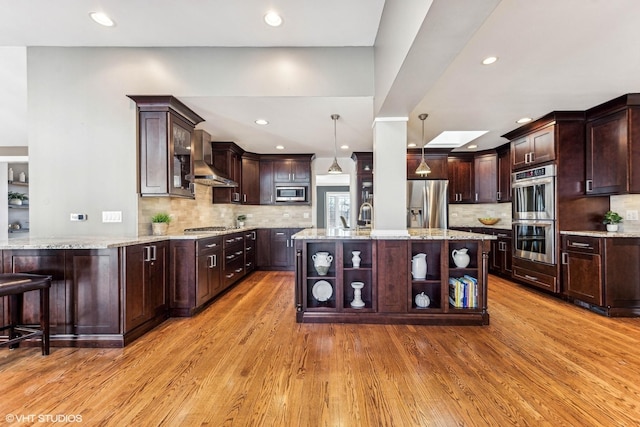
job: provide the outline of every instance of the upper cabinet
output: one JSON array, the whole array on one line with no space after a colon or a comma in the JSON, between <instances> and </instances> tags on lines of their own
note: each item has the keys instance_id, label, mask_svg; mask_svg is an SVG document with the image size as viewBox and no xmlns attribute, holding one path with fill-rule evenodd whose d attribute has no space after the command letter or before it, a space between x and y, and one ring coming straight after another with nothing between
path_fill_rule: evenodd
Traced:
<instances>
[{"instance_id":1,"label":"upper cabinet","mask_svg":"<svg viewBox=\"0 0 640 427\"><path fill-rule=\"evenodd\" d=\"M139 193L144 196L157 196L164 195L194 198L192 186L186 178L192 171L192 138L195 125L204 120L173 96L147 96L127 95L137 103L138 115L139 178Z\"/></svg>"},{"instance_id":2,"label":"upper cabinet","mask_svg":"<svg viewBox=\"0 0 640 427\"><path fill-rule=\"evenodd\" d=\"M244 153L241 158L241 168L242 172L241 187L241 203L246 204L256 205L260 204L260 164L258 155L251 153Z\"/></svg>"},{"instance_id":3,"label":"upper cabinet","mask_svg":"<svg viewBox=\"0 0 640 427\"><path fill-rule=\"evenodd\" d=\"M291 182L298 183L309 183L311 179L311 173L310 160L302 159L292 159L282 158L282 159L273 159L273 174L274 182L279 183L287 183Z\"/></svg>"},{"instance_id":4,"label":"upper cabinet","mask_svg":"<svg viewBox=\"0 0 640 427\"><path fill-rule=\"evenodd\" d=\"M245 151L233 142L211 142L213 166L226 178L230 179L238 183L238 187L213 188L213 203L242 203L242 156Z\"/></svg>"},{"instance_id":5,"label":"upper cabinet","mask_svg":"<svg viewBox=\"0 0 640 427\"><path fill-rule=\"evenodd\" d=\"M640 135L640 94L627 94L587 110L586 115L586 193L603 195L633 193L640 193Z\"/></svg>"},{"instance_id":6,"label":"upper cabinet","mask_svg":"<svg viewBox=\"0 0 640 427\"><path fill-rule=\"evenodd\" d=\"M356 169L356 176L357 188L356 192L357 200L357 207L359 207L365 202L373 204L373 152L353 152L351 158L355 161Z\"/></svg>"},{"instance_id":7,"label":"upper cabinet","mask_svg":"<svg viewBox=\"0 0 640 427\"><path fill-rule=\"evenodd\" d=\"M476 155L474 158L474 194L475 192L474 202L479 203L493 203L497 202L497 153L487 153L489 154Z\"/></svg>"},{"instance_id":8,"label":"upper cabinet","mask_svg":"<svg viewBox=\"0 0 640 427\"><path fill-rule=\"evenodd\" d=\"M440 152L430 150L429 152L425 151L425 161L431 170L431 172L427 175L418 175L415 172L421 161L422 157L421 149L407 149L407 179L449 179L448 172L448 166L447 162L448 154L448 150Z\"/></svg>"},{"instance_id":9,"label":"upper cabinet","mask_svg":"<svg viewBox=\"0 0 640 427\"><path fill-rule=\"evenodd\" d=\"M470 203L474 201L474 196L473 192L474 186L474 174L473 170L474 162L473 156L452 156L448 158L449 180L449 203Z\"/></svg>"},{"instance_id":10,"label":"upper cabinet","mask_svg":"<svg viewBox=\"0 0 640 427\"><path fill-rule=\"evenodd\" d=\"M511 182L511 164L510 145L506 144L497 149L497 202L511 202L512 200L511 193L512 195Z\"/></svg>"},{"instance_id":11,"label":"upper cabinet","mask_svg":"<svg viewBox=\"0 0 640 427\"><path fill-rule=\"evenodd\" d=\"M555 160L555 150L554 127L552 123L544 128L518 138L511 142L512 165L513 169L520 169Z\"/></svg>"}]
</instances>

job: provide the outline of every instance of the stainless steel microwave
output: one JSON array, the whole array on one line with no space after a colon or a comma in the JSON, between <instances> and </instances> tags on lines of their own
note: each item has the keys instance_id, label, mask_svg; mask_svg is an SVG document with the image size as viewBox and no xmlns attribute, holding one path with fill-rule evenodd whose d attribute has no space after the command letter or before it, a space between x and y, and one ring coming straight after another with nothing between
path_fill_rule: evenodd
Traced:
<instances>
[{"instance_id":1,"label":"stainless steel microwave","mask_svg":"<svg viewBox=\"0 0 640 427\"><path fill-rule=\"evenodd\" d=\"M308 188L307 186L277 186L275 191L276 195L275 200L277 202L307 202Z\"/></svg>"}]
</instances>

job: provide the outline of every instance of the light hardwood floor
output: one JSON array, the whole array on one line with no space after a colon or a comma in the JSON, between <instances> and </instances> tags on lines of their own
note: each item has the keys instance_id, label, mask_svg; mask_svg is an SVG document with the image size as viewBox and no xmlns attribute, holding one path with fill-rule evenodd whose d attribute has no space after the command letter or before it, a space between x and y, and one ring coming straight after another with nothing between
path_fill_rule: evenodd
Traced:
<instances>
[{"instance_id":1,"label":"light hardwood floor","mask_svg":"<svg viewBox=\"0 0 640 427\"><path fill-rule=\"evenodd\" d=\"M37 423L47 415L73 421L72 416L81 416L82 425L139 426L463 426L637 426L640 419L640 319L610 319L493 276L489 280L489 306L491 325L483 327L457 327L392 325L296 324L293 303L293 272L256 272L193 319L171 319L124 349L86 349L52 348L51 356L42 357L38 348L0 349L0 425L10 425L12 415L18 417L12 425L29 425L27 416Z\"/></svg>"}]
</instances>

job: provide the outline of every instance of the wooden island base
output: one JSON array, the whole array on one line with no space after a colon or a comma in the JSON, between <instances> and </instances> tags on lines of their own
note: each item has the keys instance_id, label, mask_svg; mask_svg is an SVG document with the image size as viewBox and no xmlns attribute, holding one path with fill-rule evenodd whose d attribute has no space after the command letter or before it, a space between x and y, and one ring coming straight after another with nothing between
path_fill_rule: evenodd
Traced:
<instances>
[{"instance_id":1,"label":"wooden island base","mask_svg":"<svg viewBox=\"0 0 640 427\"><path fill-rule=\"evenodd\" d=\"M410 230L410 237L396 240L371 238L368 232L345 232L341 235L327 234L326 230L304 230L294 236L296 248L296 320L300 323L359 323L382 324L461 325L489 325L486 286L490 242L495 236L449 230L420 230ZM468 259L453 261L453 252L469 254ZM426 276L417 264L426 265Z\"/></svg>"}]
</instances>

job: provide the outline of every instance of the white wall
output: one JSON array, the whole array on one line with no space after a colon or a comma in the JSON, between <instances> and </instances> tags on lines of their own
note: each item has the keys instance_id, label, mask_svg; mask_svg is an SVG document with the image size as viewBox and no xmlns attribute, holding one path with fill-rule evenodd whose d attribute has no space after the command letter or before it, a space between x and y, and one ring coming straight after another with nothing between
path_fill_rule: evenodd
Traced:
<instances>
[{"instance_id":1,"label":"white wall","mask_svg":"<svg viewBox=\"0 0 640 427\"><path fill-rule=\"evenodd\" d=\"M372 95L372 48L239 48L55 48L35 47L27 50L28 87L29 159L31 174L31 235L36 237L55 235L114 235L136 236L138 231L137 206L136 114L135 105L126 94L171 94L179 98L183 96L297 96L305 95L334 96ZM123 211L123 223L101 224L101 211ZM281 74L282 61L297 65L297 69L303 70L295 81ZM69 214L73 212L89 214L87 222L69 222Z\"/></svg>"}]
</instances>

